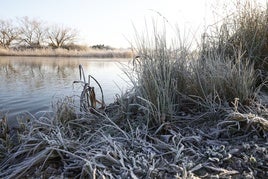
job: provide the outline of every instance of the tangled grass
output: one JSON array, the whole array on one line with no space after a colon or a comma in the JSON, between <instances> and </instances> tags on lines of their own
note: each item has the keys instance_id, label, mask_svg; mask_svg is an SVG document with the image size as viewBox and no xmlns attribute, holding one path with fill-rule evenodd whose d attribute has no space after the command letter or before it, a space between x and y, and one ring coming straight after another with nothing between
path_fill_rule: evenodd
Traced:
<instances>
[{"instance_id":1,"label":"tangled grass","mask_svg":"<svg viewBox=\"0 0 268 179\"><path fill-rule=\"evenodd\" d=\"M229 112L221 115L225 118L212 120L215 116L209 113L203 114L177 116L173 121L164 123L156 129L150 127L146 121L146 117L149 110L136 105L131 102L137 100L130 92L113 104L108 106L105 114L93 114L80 112L77 105L75 112L73 102L68 98L55 104L58 108L54 111L54 115L46 114L39 118L32 116L27 120L21 120L21 126L18 132L19 142L11 147L4 146L5 139L1 137L1 149L5 148L5 151L1 150L0 173L0 178L19 178L23 177L44 178L54 177L61 178L170 178L239 177L251 177L264 178L268 176L267 142L267 123L268 109L260 105L262 117L246 115L235 111L235 108L228 108ZM262 124L257 118L267 122Z\"/></svg>"}]
</instances>

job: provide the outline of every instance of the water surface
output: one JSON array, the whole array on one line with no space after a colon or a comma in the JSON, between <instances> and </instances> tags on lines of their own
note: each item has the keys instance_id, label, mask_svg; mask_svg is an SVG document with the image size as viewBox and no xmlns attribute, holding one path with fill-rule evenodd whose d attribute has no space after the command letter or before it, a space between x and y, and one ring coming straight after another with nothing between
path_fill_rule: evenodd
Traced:
<instances>
[{"instance_id":1,"label":"water surface","mask_svg":"<svg viewBox=\"0 0 268 179\"><path fill-rule=\"evenodd\" d=\"M73 85L73 81L79 80L79 71L78 67L81 63L87 76L89 74L96 78L103 88L106 104L115 101L115 94L121 94L121 91L127 89L126 77L125 77L120 64L127 64L129 60L125 59L102 59L70 58L32 57L0 57L0 110L1 112L0 117L5 114L7 114L9 118L16 118L17 115L26 112L34 114L39 111L46 111L51 110L51 105L53 101L66 96L80 95L82 88L82 86L78 84Z\"/></svg>"}]
</instances>

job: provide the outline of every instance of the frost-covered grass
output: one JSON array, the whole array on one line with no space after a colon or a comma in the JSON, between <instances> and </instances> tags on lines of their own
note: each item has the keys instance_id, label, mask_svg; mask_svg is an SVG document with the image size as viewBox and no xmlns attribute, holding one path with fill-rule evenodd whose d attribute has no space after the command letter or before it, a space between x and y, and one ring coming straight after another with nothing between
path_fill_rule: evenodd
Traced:
<instances>
[{"instance_id":1,"label":"frost-covered grass","mask_svg":"<svg viewBox=\"0 0 268 179\"><path fill-rule=\"evenodd\" d=\"M193 54L186 42L168 43L164 29L158 29L155 25L151 36L141 36L137 34L135 52L137 56L130 67L125 70L134 87L120 96L103 111L79 112L80 107L75 105L75 98L67 97L53 104L53 113L47 113L38 118L33 115L20 119L21 124L19 129L8 129L5 118L1 119L0 168L0 178L41 177L47 178L52 176L60 178L231 178L268 178L268 151L267 147L268 139L268 109L267 92L263 89L267 84L266 78L259 78L259 71L266 72L264 68L259 68L245 50L238 48L229 53L229 46L213 46L215 43L206 46L206 52L203 45Z\"/></svg>"},{"instance_id":2,"label":"frost-covered grass","mask_svg":"<svg viewBox=\"0 0 268 179\"><path fill-rule=\"evenodd\" d=\"M251 113L261 109L260 116L252 113L243 114L235 110L240 106L225 108L226 112L219 117L219 113L193 113L177 115L172 121L168 121L157 127L151 127L148 123L150 109L142 107L133 101L139 101L132 93L128 93L118 99L117 103L107 106L106 113L92 114L78 111L79 107L75 106L72 98L66 98L54 104L54 112L45 114L38 118L32 115L26 118L21 118L20 127L16 134L19 140L16 142L8 137L15 132L7 131L5 137L1 136L0 178L42 177L47 178L53 176L59 178L158 178L179 178L210 177L254 177L263 178L267 177L267 145L267 134L268 126L267 121L268 109L261 105L257 108L251 108ZM5 122L1 121L1 129L5 129ZM235 101L233 105L239 105Z\"/></svg>"}]
</instances>

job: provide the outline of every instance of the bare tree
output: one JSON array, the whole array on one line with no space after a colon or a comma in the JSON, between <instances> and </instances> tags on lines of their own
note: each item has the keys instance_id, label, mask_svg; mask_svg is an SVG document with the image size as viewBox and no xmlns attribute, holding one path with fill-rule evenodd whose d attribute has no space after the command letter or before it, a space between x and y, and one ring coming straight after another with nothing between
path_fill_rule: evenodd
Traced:
<instances>
[{"instance_id":1,"label":"bare tree","mask_svg":"<svg viewBox=\"0 0 268 179\"><path fill-rule=\"evenodd\" d=\"M40 21L41 20L29 19L28 17L24 17L20 19L19 18L21 36L20 37L22 46L23 45L25 45L34 48L38 48L42 46L45 42L47 27L45 27L44 22Z\"/></svg>"},{"instance_id":2,"label":"bare tree","mask_svg":"<svg viewBox=\"0 0 268 179\"><path fill-rule=\"evenodd\" d=\"M47 33L47 37L49 40L49 42L50 46L58 48L63 47L65 47L69 45L74 43L78 35L77 31L74 29L57 25L54 25L49 29Z\"/></svg>"},{"instance_id":3,"label":"bare tree","mask_svg":"<svg viewBox=\"0 0 268 179\"><path fill-rule=\"evenodd\" d=\"M11 20L0 20L0 46L4 47L5 48L9 48L12 42L13 42L18 39L19 33L19 32L18 28L13 25Z\"/></svg>"}]
</instances>

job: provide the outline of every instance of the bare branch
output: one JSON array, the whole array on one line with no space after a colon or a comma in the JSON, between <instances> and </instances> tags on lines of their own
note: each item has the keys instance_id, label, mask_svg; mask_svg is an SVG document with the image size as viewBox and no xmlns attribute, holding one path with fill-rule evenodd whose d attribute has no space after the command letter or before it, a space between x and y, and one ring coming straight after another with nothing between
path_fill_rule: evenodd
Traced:
<instances>
[{"instance_id":1,"label":"bare branch","mask_svg":"<svg viewBox=\"0 0 268 179\"><path fill-rule=\"evenodd\" d=\"M21 45L25 45L30 47L33 48L40 48L45 42L46 38L45 33L47 30L47 28L42 21L33 19L29 19L28 17L24 17L20 19L19 18L21 37L20 35L20 39Z\"/></svg>"},{"instance_id":2,"label":"bare branch","mask_svg":"<svg viewBox=\"0 0 268 179\"><path fill-rule=\"evenodd\" d=\"M12 42L13 42L18 38L19 34L18 28L13 25L11 20L0 20L0 46L4 47L5 48L9 48Z\"/></svg>"},{"instance_id":3,"label":"bare branch","mask_svg":"<svg viewBox=\"0 0 268 179\"><path fill-rule=\"evenodd\" d=\"M65 47L69 45L70 44L74 43L77 37L77 31L74 29L66 27L55 25L53 27L48 30L47 37L48 38L50 42L50 46L58 48L63 47Z\"/></svg>"}]
</instances>

